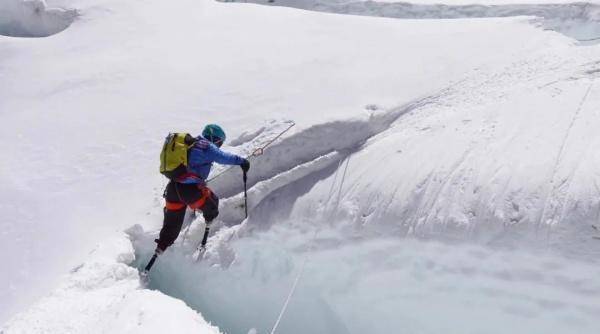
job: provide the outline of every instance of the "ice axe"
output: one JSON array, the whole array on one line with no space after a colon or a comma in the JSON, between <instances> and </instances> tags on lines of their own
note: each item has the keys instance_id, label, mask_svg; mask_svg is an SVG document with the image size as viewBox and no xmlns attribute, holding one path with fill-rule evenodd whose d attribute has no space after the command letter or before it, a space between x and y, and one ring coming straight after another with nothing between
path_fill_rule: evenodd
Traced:
<instances>
[{"instance_id":1,"label":"ice axe","mask_svg":"<svg viewBox=\"0 0 600 334\"><path fill-rule=\"evenodd\" d=\"M148 275L147 274L150 270L154 264L158 256L158 255L156 252L152 257L151 259L146 266L143 273L144 274Z\"/></svg>"},{"instance_id":2,"label":"ice axe","mask_svg":"<svg viewBox=\"0 0 600 334\"><path fill-rule=\"evenodd\" d=\"M248 211L247 192L247 173L244 169L243 174L244 192L244 198L245 204L244 202L245 214L245 218L248 218Z\"/></svg>"},{"instance_id":3,"label":"ice axe","mask_svg":"<svg viewBox=\"0 0 600 334\"><path fill-rule=\"evenodd\" d=\"M254 149L250 155L246 157L247 159L251 157L257 157L261 156L268 147L274 142L281 137L293 127L297 124L296 123L292 121L289 122L290 125L276 136L268 141L263 145L262 146L255 149ZM207 180L206 183L209 183L214 180L226 173L230 171L233 167L229 167L216 175Z\"/></svg>"}]
</instances>

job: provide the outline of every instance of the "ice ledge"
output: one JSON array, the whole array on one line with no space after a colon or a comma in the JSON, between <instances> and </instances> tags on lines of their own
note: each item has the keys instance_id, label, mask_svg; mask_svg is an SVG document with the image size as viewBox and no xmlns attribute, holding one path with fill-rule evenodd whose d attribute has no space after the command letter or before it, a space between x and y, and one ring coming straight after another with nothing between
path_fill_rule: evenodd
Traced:
<instances>
[{"instance_id":1,"label":"ice ledge","mask_svg":"<svg viewBox=\"0 0 600 334\"><path fill-rule=\"evenodd\" d=\"M26 333L151 333L205 333L216 334L220 333L219 329L207 323L202 316L187 306L184 302L155 291L141 288L137 270L127 265L134 261L134 251L131 243L125 233L99 244L89 255L88 259L65 276L60 287L39 301L26 311L15 316L0 329L1 334Z\"/></svg>"},{"instance_id":2,"label":"ice ledge","mask_svg":"<svg viewBox=\"0 0 600 334\"><path fill-rule=\"evenodd\" d=\"M70 26L77 16L77 11L73 9L49 8L44 0L2 0L0 3L0 35L16 37L46 37L61 32Z\"/></svg>"}]
</instances>

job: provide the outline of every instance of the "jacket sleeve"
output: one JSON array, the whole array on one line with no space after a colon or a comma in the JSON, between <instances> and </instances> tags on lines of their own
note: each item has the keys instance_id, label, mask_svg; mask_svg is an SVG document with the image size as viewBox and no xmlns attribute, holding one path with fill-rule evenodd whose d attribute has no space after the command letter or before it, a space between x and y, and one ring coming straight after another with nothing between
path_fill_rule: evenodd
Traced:
<instances>
[{"instance_id":1,"label":"jacket sleeve","mask_svg":"<svg viewBox=\"0 0 600 334\"><path fill-rule=\"evenodd\" d=\"M217 147L215 145L211 144L208 149L209 155L210 153L211 160L220 164L229 165L240 165L245 159L237 155L226 152L221 150Z\"/></svg>"}]
</instances>

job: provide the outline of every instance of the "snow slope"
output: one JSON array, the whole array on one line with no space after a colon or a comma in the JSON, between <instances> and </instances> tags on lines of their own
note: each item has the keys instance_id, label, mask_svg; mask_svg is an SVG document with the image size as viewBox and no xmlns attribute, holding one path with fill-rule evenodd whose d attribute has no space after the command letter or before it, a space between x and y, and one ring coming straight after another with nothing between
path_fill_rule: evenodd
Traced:
<instances>
[{"instance_id":1,"label":"snow slope","mask_svg":"<svg viewBox=\"0 0 600 334\"><path fill-rule=\"evenodd\" d=\"M270 118L290 117L304 127L322 121L316 114L332 119L364 113L362 106L375 103L384 107L398 104L443 86L478 64L500 61L517 50L537 47L551 33L535 34L526 43L506 36L527 35L537 30L522 21L417 22L321 15L286 9L272 9L250 5L233 6L207 1L182 2L178 8L157 1L143 4L101 1L97 2L73 2L71 6L81 13L80 19L63 32L45 39L2 38L2 78L9 83L0 92L1 140L5 154L29 157L27 165L13 159L2 163L1 179L6 190L2 195L4 232L1 240L6 249L27 250L2 257L8 275L3 276L2 310L9 313L9 305L25 305L57 282L58 276L84 259L90 244L136 223L159 224L163 180L155 171L155 155L164 134L174 129L196 132L208 120L217 120L234 134ZM445 44L447 34L464 34L470 31L488 32ZM413 27L417 27L429 38L416 40ZM443 46L444 54L422 51ZM390 38L406 47L400 49L389 43ZM474 63L462 62L468 56L474 56ZM84 139L73 144L73 138ZM71 157L79 157L75 165Z\"/></svg>"},{"instance_id":2,"label":"snow slope","mask_svg":"<svg viewBox=\"0 0 600 334\"><path fill-rule=\"evenodd\" d=\"M43 39L0 38L0 146L9 158L0 165L2 234L0 319L6 332L74 332L115 331L137 315L142 327L131 326L131 332L155 326L154 314L174 310L178 322L205 332L214 331L194 312L161 293L139 290L135 272L124 265L140 266L148 257L161 219L163 179L156 172L156 155L164 134L175 129L197 133L205 122L221 122L233 138L231 150L245 154L277 132L290 119L298 125L253 162L250 184L251 217L242 227L222 228L212 240L206 265L192 267L189 255L203 228L195 223L187 243L162 257L153 273L153 286L184 301L227 332L246 331L254 326L263 332L273 320L305 254L310 254L316 269L308 269L308 284L325 293L308 293L284 326L291 333L307 320L297 316L315 309L324 318L314 323L315 331L346 332L398 330L384 310L403 310L414 332L440 332L421 317L429 303L439 305L434 314L444 316L441 327L462 324L464 331L484 330L482 323L465 321L477 310L500 330L527 317L527 325L513 331L527 333L545 330L590 332L596 327L599 289L589 278L597 275L598 242L590 237L598 211L596 134L598 91L595 86L597 46L584 46L556 32L538 29L529 18L437 20L404 20L336 15L282 8L186 0L174 4L158 1L79 0L59 3L77 10L80 17L63 32ZM241 223L239 170L213 181L224 203L219 227ZM437 268L462 273L419 288L420 277L437 277ZM422 243L404 238L476 241L477 246ZM488 246L517 248L531 244L544 254L537 256L525 250L506 253ZM144 226L129 231L138 255L134 258L121 231L136 223ZM403 284L414 298L389 298L389 291ZM368 319L357 317L353 305L386 305L368 311ZM475 275L472 268L485 268L487 255L499 270ZM315 225L332 229L323 239L311 238ZM427 291L444 291L464 280L466 285L455 293L433 294ZM364 270L362 263L376 263L381 254L400 254ZM103 250L101 260L87 254L98 242ZM555 310L555 323L544 315L548 308ZM293 241L281 249L281 242L287 234ZM557 289L557 294L544 299L548 289ZM70 302L90 297L89 305ZM424 270L407 270L407 261ZM364 248L353 246L356 240L367 243ZM519 286L517 299L511 288ZM533 263L533 272L522 269ZM343 258L338 267L330 263Z\"/></svg>"},{"instance_id":3,"label":"snow slope","mask_svg":"<svg viewBox=\"0 0 600 334\"><path fill-rule=\"evenodd\" d=\"M317 126L299 131L278 142L256 162L265 164L252 174L257 177L285 155L278 152L297 151L297 142L310 143L310 139L338 146L315 151L315 159L258 182L249 191L251 217L241 225L220 230L210 241L208 255L199 266L192 261L193 248L202 236L201 218L192 228L187 240L166 254L153 274L153 287L184 300L228 332L244 332L253 327L260 333L269 332L295 279L302 274L300 284L281 325L285 333L385 333L408 327L410 332L437 333L451 327L460 332L513 333L595 333L598 325L600 287L595 279L600 248L595 228L600 198L596 187L598 166L597 109L600 95L595 83L598 63L594 61L595 47L576 48L566 45L562 48L542 49L524 56L509 66L489 66L438 92L365 120L361 127L355 127L357 120L321 124L329 130L321 132ZM154 233L137 232L132 235L141 267L152 252ZM231 225L243 220L240 195L225 200L221 219ZM367 141L360 140L360 129L376 129ZM373 126L385 118L387 126ZM447 243L418 241L434 239ZM340 137L338 128L349 133Z\"/></svg>"}]
</instances>

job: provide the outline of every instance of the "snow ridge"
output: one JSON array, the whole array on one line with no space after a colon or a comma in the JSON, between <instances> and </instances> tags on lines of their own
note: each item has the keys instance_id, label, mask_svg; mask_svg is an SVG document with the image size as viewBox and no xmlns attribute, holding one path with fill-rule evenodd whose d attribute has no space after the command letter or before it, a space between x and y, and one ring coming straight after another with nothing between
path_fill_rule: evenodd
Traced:
<instances>
[{"instance_id":1,"label":"snow ridge","mask_svg":"<svg viewBox=\"0 0 600 334\"><path fill-rule=\"evenodd\" d=\"M438 101L452 92L455 86L466 80L466 78L451 84L438 92L422 97L417 98L400 106L386 110L366 106L363 116L346 119L339 119L321 123L305 128L295 127L287 134L269 146L260 157L250 157L251 153L289 126L291 121L268 121L268 131L263 127L253 131L249 135L245 133L233 141L239 155L248 156L252 164L252 170L248 176L248 186L251 187L260 182L271 179L280 174L335 152L345 155L358 148L370 138L387 130L394 122L407 113ZM210 186L220 195L225 198L241 193L241 172L234 169L240 176L216 177L209 181ZM218 166L212 174L211 178L221 173L229 167Z\"/></svg>"},{"instance_id":2,"label":"snow ridge","mask_svg":"<svg viewBox=\"0 0 600 334\"><path fill-rule=\"evenodd\" d=\"M554 4L510 4L488 5L475 4L459 5L437 4L423 4L404 2L356 1L330 0L311 0L307 1L299 0L246 0L242 1L275 6L283 6L332 13L407 19L446 19L532 16L540 18L539 24L545 29L553 30L580 41L592 41L600 38L600 5L587 2L562 3Z\"/></svg>"}]
</instances>

